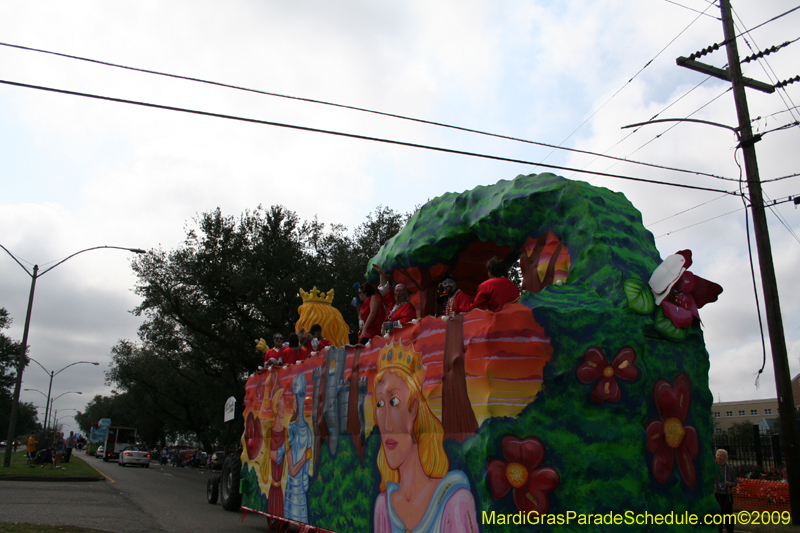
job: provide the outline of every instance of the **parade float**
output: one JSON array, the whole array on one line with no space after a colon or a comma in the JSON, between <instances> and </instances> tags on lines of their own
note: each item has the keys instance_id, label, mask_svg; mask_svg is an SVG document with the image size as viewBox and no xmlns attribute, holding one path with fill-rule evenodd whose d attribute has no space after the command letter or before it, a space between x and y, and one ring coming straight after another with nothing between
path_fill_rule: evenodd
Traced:
<instances>
[{"instance_id":1,"label":"parade float","mask_svg":"<svg viewBox=\"0 0 800 533\"><path fill-rule=\"evenodd\" d=\"M366 277L377 282L372 264L380 264L393 282L407 285L419 318L363 345L347 345L330 293L306 292L298 328L318 322L336 338L334 345L293 366L260 370L248 379L244 398L242 455L226 463L221 480L224 505L335 532L396 531L576 531L589 531L683 531L681 516L716 513L708 376L709 362L697 309L716 299L722 288L691 273L691 252L684 250L662 259L637 210L622 194L551 174L539 174L445 195L425 203L365 267ZM436 290L445 275L456 277L459 289L471 295L487 277L485 261L497 255L511 268L519 267L522 295L496 312L478 309L442 318ZM655 524L639 517L671 514L671 524Z\"/></svg>"}]
</instances>

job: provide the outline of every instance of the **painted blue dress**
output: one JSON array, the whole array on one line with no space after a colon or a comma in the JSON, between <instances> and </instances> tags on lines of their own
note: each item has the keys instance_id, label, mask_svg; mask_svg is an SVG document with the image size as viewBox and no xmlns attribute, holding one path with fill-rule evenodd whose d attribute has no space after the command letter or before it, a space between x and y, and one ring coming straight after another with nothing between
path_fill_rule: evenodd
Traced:
<instances>
[{"instance_id":1,"label":"painted blue dress","mask_svg":"<svg viewBox=\"0 0 800 533\"><path fill-rule=\"evenodd\" d=\"M294 477L289 470L285 491L284 517L303 523L308 523L307 502L306 496L309 486L309 461L306 461ZM287 448L291 449L291 455L294 466L302 461L308 451L312 446L312 438L311 429L304 417L300 418L288 426L288 437Z\"/></svg>"},{"instance_id":2,"label":"painted blue dress","mask_svg":"<svg viewBox=\"0 0 800 533\"><path fill-rule=\"evenodd\" d=\"M392 494L399 489L399 484L391 482L386 482L386 491L380 494L376 500L374 515L374 533L429 533L451 533L478 532L477 515L475 510L474 499L470 490L469 481L464 473L458 470L452 470L440 480L434 493L422 518L415 528L409 530L393 509L391 501Z\"/></svg>"}]
</instances>

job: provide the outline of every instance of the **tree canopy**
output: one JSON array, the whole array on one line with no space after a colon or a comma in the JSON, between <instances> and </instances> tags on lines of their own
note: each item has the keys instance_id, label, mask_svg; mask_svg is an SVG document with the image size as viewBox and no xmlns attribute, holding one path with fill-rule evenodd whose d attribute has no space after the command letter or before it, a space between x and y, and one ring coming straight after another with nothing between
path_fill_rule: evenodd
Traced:
<instances>
[{"instance_id":1,"label":"tree canopy","mask_svg":"<svg viewBox=\"0 0 800 533\"><path fill-rule=\"evenodd\" d=\"M9 427L11 409L16 376L16 366L21 348L21 342L15 341L6 336L2 331L10 327L12 320L6 308L0 308L0 427L4 430ZM36 407L31 403L20 403L17 412L16 431L18 436L25 435L41 427L38 420Z\"/></svg>"},{"instance_id":2,"label":"tree canopy","mask_svg":"<svg viewBox=\"0 0 800 533\"><path fill-rule=\"evenodd\" d=\"M236 217L223 215L220 209L198 215L187 230L184 242L174 250L156 249L135 259L132 267L138 278L135 291L143 300L133 313L145 317L136 341L122 340L112 350L112 367L106 378L120 392L113 401L100 397L87 407L88 425L106 416L101 412L117 410L152 444L174 434L192 434L208 449L237 442L243 431L241 417L226 425L222 419L224 402L229 397L243 398L246 378L264 361L255 348L254 340L292 332L298 317L297 308L302 304L299 289L335 290L334 306L341 311L355 336L358 316L352 304L353 283L363 280L363 266L402 226L409 216L380 206L349 235L346 227L301 220L295 213L280 206L260 207ZM145 420L135 412L148 413Z\"/></svg>"}]
</instances>

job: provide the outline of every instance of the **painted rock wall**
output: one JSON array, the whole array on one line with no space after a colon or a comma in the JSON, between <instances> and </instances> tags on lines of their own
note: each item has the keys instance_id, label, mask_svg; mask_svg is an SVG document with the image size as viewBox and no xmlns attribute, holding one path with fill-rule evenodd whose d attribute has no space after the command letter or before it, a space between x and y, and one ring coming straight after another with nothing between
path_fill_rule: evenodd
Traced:
<instances>
[{"instance_id":1,"label":"painted rock wall","mask_svg":"<svg viewBox=\"0 0 800 533\"><path fill-rule=\"evenodd\" d=\"M619 520L642 520L644 513L669 515L677 522L686 512L702 516L718 510L713 494L714 463L711 445L709 362L698 320L679 335L666 335L655 323L662 318L646 288L648 279L661 262L651 234L642 227L640 215L621 194L547 174L519 178L460 194L447 194L424 205L368 266L378 262L395 280L408 284L421 319L363 347L332 348L295 366L254 374L247 383L244 415L247 422L242 472L245 508L313 524L336 531L519 531L522 516L528 530L557 531L685 531L684 525L622 524L585 525L578 522L617 513ZM462 289L470 293L486 276L481 263L494 254L512 263L522 259L524 293L497 313L478 310L446 320L436 317L432 293L445 273L455 273Z\"/></svg>"}]
</instances>

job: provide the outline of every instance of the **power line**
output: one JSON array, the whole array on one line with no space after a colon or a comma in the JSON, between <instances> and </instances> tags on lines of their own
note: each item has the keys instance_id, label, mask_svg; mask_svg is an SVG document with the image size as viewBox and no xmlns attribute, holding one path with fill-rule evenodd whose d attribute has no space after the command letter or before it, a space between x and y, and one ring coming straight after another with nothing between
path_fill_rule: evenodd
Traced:
<instances>
[{"instance_id":1,"label":"power line","mask_svg":"<svg viewBox=\"0 0 800 533\"><path fill-rule=\"evenodd\" d=\"M682 4L680 4L672 0L664 0L667 2L686 9L694 12L699 13L702 15L705 15L716 20L721 20L720 18L695 9Z\"/></svg>"},{"instance_id":2,"label":"power line","mask_svg":"<svg viewBox=\"0 0 800 533\"><path fill-rule=\"evenodd\" d=\"M776 85L776 89L781 88L777 85L778 77L767 60L762 57L763 63L760 61L758 62L761 66L767 77L773 85ZM788 93L785 89L782 91L776 91L788 110L792 109L796 106ZM767 23L777 19L800 8L799 6L776 17L740 34L742 36ZM746 28L742 20L736 11L731 9L734 16L739 20L739 24L744 28ZM754 50L747 38L743 37L745 43L754 55L758 55ZM761 51L754 39L751 35L751 38L759 54ZM796 117L793 112L789 112L797 121L800 117ZM786 102L787 98L789 103Z\"/></svg>"},{"instance_id":3,"label":"power line","mask_svg":"<svg viewBox=\"0 0 800 533\"><path fill-rule=\"evenodd\" d=\"M412 117L330 102L270 92L198 78L173 74L103 61L51 51L7 43L0 42L1 46L51 55L116 68L210 85L263 95L346 109L435 126L502 139L572 152L615 160L667 170L715 177L706 173L664 166L606 155L593 152L514 137Z\"/></svg>"},{"instance_id":4,"label":"power line","mask_svg":"<svg viewBox=\"0 0 800 533\"><path fill-rule=\"evenodd\" d=\"M800 5L796 7L791 9L764 22L752 28L741 33L736 36L737 38L745 35L769 23L779 19L799 9L800 9ZM737 13L737 18L739 18ZM741 24L741 18L740 21Z\"/></svg>"},{"instance_id":5,"label":"power line","mask_svg":"<svg viewBox=\"0 0 800 533\"><path fill-rule=\"evenodd\" d=\"M790 178L800 176L800 173L794 173L796 174L792 174L776 178L769 179L765 180L761 180L761 184L770 182L779 181Z\"/></svg>"},{"instance_id":6,"label":"power line","mask_svg":"<svg viewBox=\"0 0 800 533\"><path fill-rule=\"evenodd\" d=\"M118 98L27 84L5 80L0 80L1 84L55 93L139 106L156 109L173 111L209 117L218 118L324 134L429 150L459 155L463 155L499 161L530 165L543 166L549 168L640 182L657 184L689 189L724 193L739 196L737 192L683 184L665 182L622 175L599 172L593 172L561 166L530 161L464 151L381 138L296 125L216 113Z\"/></svg>"},{"instance_id":7,"label":"power line","mask_svg":"<svg viewBox=\"0 0 800 533\"><path fill-rule=\"evenodd\" d=\"M712 78L712 76L708 76L702 81L673 101L659 112L652 116L649 120L654 120L671 107ZM603 154L607 154L617 146L622 143L634 134L640 130L641 126L634 129L613 145L604 151ZM599 158L596 157L580 168L585 169L594 162Z\"/></svg>"},{"instance_id":8,"label":"power line","mask_svg":"<svg viewBox=\"0 0 800 533\"><path fill-rule=\"evenodd\" d=\"M658 236L656 238L667 236L705 223L739 211L746 210L748 206L745 206L707 219L676 230L673 230ZM774 201L766 206L771 208L775 205L778 205L789 202L793 202L795 197L791 197L778 201ZM787 228L795 237L797 240L797 237L789 227L784 224ZM742 193L741 196L745 196ZM777 215L780 221L780 217ZM800 242L799 238L797 242Z\"/></svg>"},{"instance_id":9,"label":"power line","mask_svg":"<svg viewBox=\"0 0 800 533\"><path fill-rule=\"evenodd\" d=\"M656 238L667 236L696 226L736 212L740 211L745 208L739 208L716 216L696 223L676 230L673 230L658 236Z\"/></svg>"},{"instance_id":10,"label":"power line","mask_svg":"<svg viewBox=\"0 0 800 533\"><path fill-rule=\"evenodd\" d=\"M701 203L689 208L654 222L646 226L648 228L665 221L695 209L713 202L722 198L729 197L726 193L711 200Z\"/></svg>"},{"instance_id":11,"label":"power line","mask_svg":"<svg viewBox=\"0 0 800 533\"><path fill-rule=\"evenodd\" d=\"M559 147L571 137L579 130L601 110L640 74L672 44L700 18L703 14L699 15L691 22L668 43L652 58L599 107L565 138L559 143ZM554 153L555 148L542 160L545 161ZM710 9L711 5L705 9Z\"/></svg>"},{"instance_id":12,"label":"power line","mask_svg":"<svg viewBox=\"0 0 800 533\"><path fill-rule=\"evenodd\" d=\"M632 152L630 153L632 154L640 150L652 142L658 139L681 123L677 122L645 143ZM726 89L719 95L697 109L686 117L684 118L689 118L721 97L733 89L729 87ZM735 179L716 176L718 177L714 178L725 181L732 181L739 182ZM606 171L613 167L617 164L615 163L606 167Z\"/></svg>"}]
</instances>

